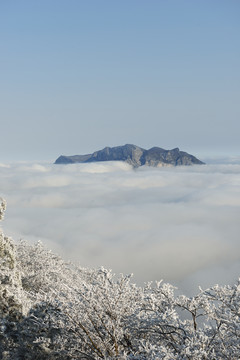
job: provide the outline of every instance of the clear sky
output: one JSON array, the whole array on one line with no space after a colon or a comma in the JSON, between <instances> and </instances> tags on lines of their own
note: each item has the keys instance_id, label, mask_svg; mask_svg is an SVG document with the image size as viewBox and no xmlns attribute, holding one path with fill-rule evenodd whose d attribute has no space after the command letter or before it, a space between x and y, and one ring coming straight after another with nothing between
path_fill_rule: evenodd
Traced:
<instances>
[{"instance_id":1,"label":"clear sky","mask_svg":"<svg viewBox=\"0 0 240 360\"><path fill-rule=\"evenodd\" d=\"M60 154L69 155L87 153L104 147L131 143L147 148L158 146L168 149L176 147L199 156L203 154L232 154L239 155L240 151L240 0L118 0L43 0L39 1L25 0L0 0L0 86L1 162L8 160L33 160L56 159Z\"/></svg>"}]
</instances>

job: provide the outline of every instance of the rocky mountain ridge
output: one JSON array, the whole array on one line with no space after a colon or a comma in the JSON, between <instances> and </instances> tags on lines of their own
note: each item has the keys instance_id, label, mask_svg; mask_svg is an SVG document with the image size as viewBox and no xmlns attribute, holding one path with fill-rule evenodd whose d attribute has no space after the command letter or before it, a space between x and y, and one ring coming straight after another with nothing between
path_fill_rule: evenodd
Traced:
<instances>
[{"instance_id":1,"label":"rocky mountain ridge","mask_svg":"<svg viewBox=\"0 0 240 360\"><path fill-rule=\"evenodd\" d=\"M144 165L158 167L163 166L167 166L192 165L197 164L199 165L204 163L192 155L185 152L179 150L179 148L175 148L171 150L166 150L159 147L154 147L148 150L142 148L135 145L130 144L126 144L126 145L114 147L106 147L102 150L96 151L92 154L68 156L62 155L55 161L55 164L87 163L93 162L108 161L123 161L128 163L134 167L138 167Z\"/></svg>"}]
</instances>

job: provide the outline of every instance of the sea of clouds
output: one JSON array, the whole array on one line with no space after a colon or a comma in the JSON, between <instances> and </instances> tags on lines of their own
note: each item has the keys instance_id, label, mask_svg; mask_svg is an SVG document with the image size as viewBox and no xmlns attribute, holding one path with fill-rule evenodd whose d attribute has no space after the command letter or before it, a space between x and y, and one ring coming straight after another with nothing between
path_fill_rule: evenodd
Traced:
<instances>
[{"instance_id":1,"label":"sea of clouds","mask_svg":"<svg viewBox=\"0 0 240 360\"><path fill-rule=\"evenodd\" d=\"M203 288L216 284L233 283L240 275L240 162L235 159L234 163L215 164L189 167L159 168L142 167L135 170L126 163L114 162L63 165L22 163L14 164L0 164L0 196L7 200L7 210L2 226L5 233L16 241L24 239L30 242L41 240L46 246L66 259L74 260L84 267L104 267L113 269L114 273L133 273L135 283L142 284L147 281L162 279L179 287L180 291L189 294L196 292L199 284Z\"/></svg>"}]
</instances>

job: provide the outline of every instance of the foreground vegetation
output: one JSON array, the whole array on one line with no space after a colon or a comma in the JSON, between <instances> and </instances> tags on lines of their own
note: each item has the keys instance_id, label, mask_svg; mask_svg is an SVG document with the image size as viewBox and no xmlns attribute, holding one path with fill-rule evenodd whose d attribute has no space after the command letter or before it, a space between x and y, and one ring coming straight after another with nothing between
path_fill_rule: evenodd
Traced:
<instances>
[{"instance_id":1,"label":"foreground vegetation","mask_svg":"<svg viewBox=\"0 0 240 360\"><path fill-rule=\"evenodd\" d=\"M116 279L111 271L102 268L98 270L82 268L66 262L53 254L39 243L32 245L23 242L16 244L0 231L0 358L6 360L31 359L65 359L125 359L129 360L140 359L152 360L161 359L171 360L180 359L230 359L240 359L240 281L233 286L215 286L204 291L200 289L199 294L191 298L184 296L175 296L173 286L161 282L149 284L142 288L138 287L131 282L131 276L120 276ZM5 204L2 200L0 204L0 219L4 216Z\"/></svg>"}]
</instances>

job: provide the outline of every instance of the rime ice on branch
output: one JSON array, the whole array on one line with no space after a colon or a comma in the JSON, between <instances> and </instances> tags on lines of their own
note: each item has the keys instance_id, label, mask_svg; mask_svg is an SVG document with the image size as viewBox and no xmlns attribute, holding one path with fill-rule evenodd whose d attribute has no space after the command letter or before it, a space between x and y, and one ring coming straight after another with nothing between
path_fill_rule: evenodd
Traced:
<instances>
[{"instance_id":1,"label":"rime ice on branch","mask_svg":"<svg viewBox=\"0 0 240 360\"><path fill-rule=\"evenodd\" d=\"M19 317L23 310L23 305L21 305L25 303L25 297L23 294L21 278L16 259L16 250L15 246L13 242L10 237L5 236L0 228L0 312L1 318L4 323L11 318L11 320ZM6 202L0 198L0 219L3 219L6 208Z\"/></svg>"},{"instance_id":2,"label":"rime ice on branch","mask_svg":"<svg viewBox=\"0 0 240 360\"><path fill-rule=\"evenodd\" d=\"M14 271L13 271L15 267L15 247L11 239L7 237L3 234L2 230L0 228L0 271L1 269L0 278L2 284L2 282L3 272L4 274L7 270L9 273L8 278L12 277ZM4 217L4 213L6 209L6 202L2 199L0 199L0 219L1 221ZM6 276L5 278L5 283L6 281Z\"/></svg>"},{"instance_id":3,"label":"rime ice on branch","mask_svg":"<svg viewBox=\"0 0 240 360\"><path fill-rule=\"evenodd\" d=\"M4 213L6 209L6 204L5 199L4 201L1 197L0 199L0 220L2 220L4 216Z\"/></svg>"}]
</instances>

